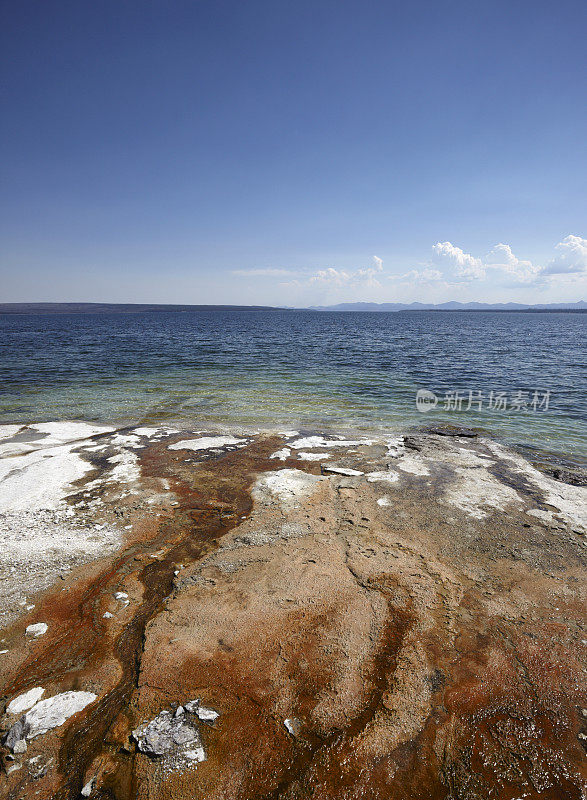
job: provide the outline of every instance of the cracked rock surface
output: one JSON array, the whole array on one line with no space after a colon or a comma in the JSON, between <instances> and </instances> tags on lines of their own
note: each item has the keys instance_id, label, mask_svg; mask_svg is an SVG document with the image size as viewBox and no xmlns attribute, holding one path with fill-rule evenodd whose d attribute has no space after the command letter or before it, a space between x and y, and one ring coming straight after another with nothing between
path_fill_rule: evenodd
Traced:
<instances>
[{"instance_id":1,"label":"cracked rock surface","mask_svg":"<svg viewBox=\"0 0 587 800\"><path fill-rule=\"evenodd\" d=\"M60 727L33 738L26 753L14 753L0 781L0 796L52 798L70 800L86 790L100 800L481 800L584 800L587 790L584 747L587 740L585 573L586 490L541 473L518 455L467 430L364 439L307 431L272 436L218 437L199 431L197 448L176 447L197 435L159 433L138 454L142 477L129 517L137 528L118 557L37 602L36 613L49 624L45 636L7 635L27 649L8 676L2 697L19 705L34 687L46 687L49 698L81 684L98 698ZM125 592L127 603L116 602L114 592ZM15 744L27 735L23 728L13 736Z\"/></svg>"}]
</instances>

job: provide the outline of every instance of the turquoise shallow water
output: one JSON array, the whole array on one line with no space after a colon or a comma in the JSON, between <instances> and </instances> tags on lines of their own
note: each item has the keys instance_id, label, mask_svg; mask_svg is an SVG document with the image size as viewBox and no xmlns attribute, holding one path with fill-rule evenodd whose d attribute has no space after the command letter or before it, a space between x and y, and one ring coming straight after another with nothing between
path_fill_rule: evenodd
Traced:
<instances>
[{"instance_id":1,"label":"turquoise shallow water","mask_svg":"<svg viewBox=\"0 0 587 800\"><path fill-rule=\"evenodd\" d=\"M587 409L584 348L587 314L471 313L329 313L301 312L209 312L79 315L0 315L0 424L65 419L93 420L123 425L144 422L221 425L254 428L292 428L379 431L445 422L478 427L515 446L553 452L574 463L587 457ZM415 402L418 389L431 390L439 402L429 413L418 413ZM490 393L503 392L507 408L489 407ZM446 399L449 392L459 392L462 403L448 409ZM468 409L470 390L477 401Z\"/></svg>"}]
</instances>

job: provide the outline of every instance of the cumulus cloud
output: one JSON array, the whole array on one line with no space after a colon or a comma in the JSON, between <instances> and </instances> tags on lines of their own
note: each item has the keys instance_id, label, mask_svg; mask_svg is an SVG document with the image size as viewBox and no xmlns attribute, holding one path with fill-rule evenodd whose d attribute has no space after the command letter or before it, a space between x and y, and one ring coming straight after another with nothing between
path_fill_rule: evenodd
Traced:
<instances>
[{"instance_id":1,"label":"cumulus cloud","mask_svg":"<svg viewBox=\"0 0 587 800\"><path fill-rule=\"evenodd\" d=\"M510 279L509 285L538 285L553 280L554 276L584 276L587 272L587 240L575 235L568 235L555 246L556 256L543 266L521 258L514 254L510 245L503 243L499 243L493 246L484 258L479 258L463 250L449 241L435 243L432 249L434 255L427 266L430 270L436 268L444 270L444 277L454 282L467 282L486 279L489 270L493 273L501 272Z\"/></svg>"},{"instance_id":2,"label":"cumulus cloud","mask_svg":"<svg viewBox=\"0 0 587 800\"><path fill-rule=\"evenodd\" d=\"M579 274L587 272L587 239L574 235L569 235L556 245L557 255L546 265L542 271L544 275L570 274Z\"/></svg>"},{"instance_id":3,"label":"cumulus cloud","mask_svg":"<svg viewBox=\"0 0 587 800\"><path fill-rule=\"evenodd\" d=\"M449 241L435 243L433 247L433 261L435 265L447 267L453 271L457 277L481 279L485 277L485 270L482 261L449 242Z\"/></svg>"},{"instance_id":4,"label":"cumulus cloud","mask_svg":"<svg viewBox=\"0 0 587 800\"><path fill-rule=\"evenodd\" d=\"M313 283L332 284L330 285L340 286L349 282L351 278L351 275L345 271L337 270L333 268L327 268L323 270L320 270L314 275L310 277L309 282Z\"/></svg>"},{"instance_id":5,"label":"cumulus cloud","mask_svg":"<svg viewBox=\"0 0 587 800\"><path fill-rule=\"evenodd\" d=\"M233 275L249 277L288 278L287 284L282 281L280 285L301 290L314 289L328 296L356 294L362 290L379 290L383 288L382 281L389 287L389 281L399 285L433 285L436 291L441 288L454 289L473 282L489 279L493 282L499 281L506 287L551 286L553 281L564 282L576 281L587 275L587 240L577 235L568 235L554 247L555 256L543 266L517 256L510 245L502 242L495 245L481 259L449 241L440 241L433 245L431 259L406 272L390 274L384 271L383 262L379 256L373 256L373 265L347 270L331 267L324 268L312 273L306 269L259 268L234 270Z\"/></svg>"},{"instance_id":6,"label":"cumulus cloud","mask_svg":"<svg viewBox=\"0 0 587 800\"><path fill-rule=\"evenodd\" d=\"M511 247L507 244L499 243L492 248L486 256L484 260L486 267L501 270L511 275L517 280L521 282L531 282L536 280L540 272L540 267L534 265L531 261L519 259L512 251Z\"/></svg>"},{"instance_id":7,"label":"cumulus cloud","mask_svg":"<svg viewBox=\"0 0 587 800\"><path fill-rule=\"evenodd\" d=\"M349 286L360 286L366 288L374 288L382 286L377 278L381 275L381 267L376 263L375 267L362 268L352 271L338 270L332 267L320 270L314 275L309 278L309 284L315 284L329 285L334 287ZM380 259L378 261L382 263Z\"/></svg>"}]
</instances>

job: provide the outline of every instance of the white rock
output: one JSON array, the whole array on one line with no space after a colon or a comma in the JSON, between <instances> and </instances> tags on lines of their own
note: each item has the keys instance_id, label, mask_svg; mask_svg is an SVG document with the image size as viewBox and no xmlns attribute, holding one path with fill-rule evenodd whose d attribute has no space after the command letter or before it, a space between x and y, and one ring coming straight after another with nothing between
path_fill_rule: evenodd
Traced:
<instances>
[{"instance_id":1,"label":"white rock","mask_svg":"<svg viewBox=\"0 0 587 800\"><path fill-rule=\"evenodd\" d=\"M270 455L270 459L276 459L284 461L291 455L291 450L288 448L283 448L276 451Z\"/></svg>"},{"instance_id":2,"label":"white rock","mask_svg":"<svg viewBox=\"0 0 587 800\"><path fill-rule=\"evenodd\" d=\"M547 523L552 523L554 520L553 513L550 511L538 509L531 509L524 512L527 514L535 517Z\"/></svg>"},{"instance_id":3,"label":"white rock","mask_svg":"<svg viewBox=\"0 0 587 800\"><path fill-rule=\"evenodd\" d=\"M319 461L328 459L331 457L329 453L314 453L302 451L297 454L299 459L299 460L308 461Z\"/></svg>"},{"instance_id":4,"label":"white rock","mask_svg":"<svg viewBox=\"0 0 587 800\"><path fill-rule=\"evenodd\" d=\"M186 440L182 440L171 445L170 444L168 449L175 450L187 449L196 451L209 449L217 447L223 447L227 445L235 445L246 441L229 436L219 436L217 437L201 437L196 439Z\"/></svg>"},{"instance_id":5,"label":"white rock","mask_svg":"<svg viewBox=\"0 0 587 800\"><path fill-rule=\"evenodd\" d=\"M288 731L292 736L297 737L301 731L302 725L301 721L296 718L288 718L284 720L284 725Z\"/></svg>"},{"instance_id":6,"label":"white rock","mask_svg":"<svg viewBox=\"0 0 587 800\"><path fill-rule=\"evenodd\" d=\"M328 440L320 436L311 436L307 437L301 438L291 443L291 447L298 449L308 448L309 449L321 447L327 448L330 447L347 447L372 444L372 440Z\"/></svg>"},{"instance_id":7,"label":"white rock","mask_svg":"<svg viewBox=\"0 0 587 800\"><path fill-rule=\"evenodd\" d=\"M113 618L113 614L109 612L105 612L102 617L108 619Z\"/></svg>"},{"instance_id":8,"label":"white rock","mask_svg":"<svg viewBox=\"0 0 587 800\"><path fill-rule=\"evenodd\" d=\"M348 468L332 466L327 466L323 468L325 472L333 473L351 477L356 476L361 476L365 474L361 471L357 470Z\"/></svg>"},{"instance_id":9,"label":"white rock","mask_svg":"<svg viewBox=\"0 0 587 800\"><path fill-rule=\"evenodd\" d=\"M277 499L284 505L295 505L299 499L310 495L314 490L319 482L327 479L322 476L315 476L296 469L284 469L264 474L257 479L252 492L254 499L258 501L271 501Z\"/></svg>"},{"instance_id":10,"label":"white rock","mask_svg":"<svg viewBox=\"0 0 587 800\"><path fill-rule=\"evenodd\" d=\"M393 483L399 481L399 476L396 472L390 471L377 471L375 472L367 473L366 478L368 482L382 482Z\"/></svg>"},{"instance_id":11,"label":"white rock","mask_svg":"<svg viewBox=\"0 0 587 800\"><path fill-rule=\"evenodd\" d=\"M10 424L6 425L0 425L0 440L11 438L16 435L23 426L18 424Z\"/></svg>"},{"instance_id":12,"label":"white rock","mask_svg":"<svg viewBox=\"0 0 587 800\"><path fill-rule=\"evenodd\" d=\"M134 433L138 436L143 436L149 438L155 436L163 430L159 428L147 427L139 427L134 430Z\"/></svg>"},{"instance_id":13,"label":"white rock","mask_svg":"<svg viewBox=\"0 0 587 800\"><path fill-rule=\"evenodd\" d=\"M98 698L94 693L83 691L68 691L47 699L39 701L25 716L25 724L29 729L26 735L27 739L32 739L64 724L67 719L82 710Z\"/></svg>"},{"instance_id":14,"label":"white rock","mask_svg":"<svg viewBox=\"0 0 587 800\"><path fill-rule=\"evenodd\" d=\"M90 797L96 783L96 778L94 777L85 784L81 791L81 797Z\"/></svg>"},{"instance_id":15,"label":"white rock","mask_svg":"<svg viewBox=\"0 0 587 800\"><path fill-rule=\"evenodd\" d=\"M133 483L139 480L141 474L137 454L127 451L123 452L108 458L108 462L115 465L104 480L105 483L113 483L117 485L121 483Z\"/></svg>"},{"instance_id":16,"label":"white rock","mask_svg":"<svg viewBox=\"0 0 587 800\"><path fill-rule=\"evenodd\" d=\"M196 714L201 721L210 722L214 722L219 716L219 712L207 707L199 706L196 711Z\"/></svg>"},{"instance_id":17,"label":"white rock","mask_svg":"<svg viewBox=\"0 0 587 800\"><path fill-rule=\"evenodd\" d=\"M10 714L19 714L33 707L41 698L46 690L42 687L35 687L15 698L9 703L6 710Z\"/></svg>"},{"instance_id":18,"label":"white rock","mask_svg":"<svg viewBox=\"0 0 587 800\"><path fill-rule=\"evenodd\" d=\"M77 445L69 444L43 449L36 448L23 454L16 454L11 457L6 453L0 460L0 512L21 512L42 509L57 509L61 507L63 499L74 490L72 484L85 476L92 468L91 464L83 459L79 453L73 452Z\"/></svg>"},{"instance_id":19,"label":"white rock","mask_svg":"<svg viewBox=\"0 0 587 800\"><path fill-rule=\"evenodd\" d=\"M405 454L406 450L404 443L404 436L400 436L388 440L387 443L388 449L386 455L392 457L399 457Z\"/></svg>"},{"instance_id":20,"label":"white rock","mask_svg":"<svg viewBox=\"0 0 587 800\"><path fill-rule=\"evenodd\" d=\"M42 441L43 445L48 443L67 442L86 439L98 434L111 432L115 430L112 426L98 426L83 422L68 422L56 421L58 422L39 423L29 426L39 432L47 434L47 438Z\"/></svg>"},{"instance_id":21,"label":"white rock","mask_svg":"<svg viewBox=\"0 0 587 800\"><path fill-rule=\"evenodd\" d=\"M120 601L128 599L128 594L125 592L119 591L114 594L114 598Z\"/></svg>"},{"instance_id":22,"label":"white rock","mask_svg":"<svg viewBox=\"0 0 587 800\"><path fill-rule=\"evenodd\" d=\"M426 476L430 474L430 472L426 464L422 462L422 460L417 457L407 455L404 456L398 461L396 466L404 472L413 474L417 476Z\"/></svg>"},{"instance_id":23,"label":"white rock","mask_svg":"<svg viewBox=\"0 0 587 800\"><path fill-rule=\"evenodd\" d=\"M386 496L382 497L377 500L377 504L384 507L391 506L391 500Z\"/></svg>"},{"instance_id":24,"label":"white rock","mask_svg":"<svg viewBox=\"0 0 587 800\"><path fill-rule=\"evenodd\" d=\"M194 749L185 751L183 755L186 759L200 763L206 760L206 755L203 747L200 746Z\"/></svg>"},{"instance_id":25,"label":"white rock","mask_svg":"<svg viewBox=\"0 0 587 800\"><path fill-rule=\"evenodd\" d=\"M26 630L26 634L31 635L37 637L45 634L48 628L47 623L35 623L27 626Z\"/></svg>"}]
</instances>

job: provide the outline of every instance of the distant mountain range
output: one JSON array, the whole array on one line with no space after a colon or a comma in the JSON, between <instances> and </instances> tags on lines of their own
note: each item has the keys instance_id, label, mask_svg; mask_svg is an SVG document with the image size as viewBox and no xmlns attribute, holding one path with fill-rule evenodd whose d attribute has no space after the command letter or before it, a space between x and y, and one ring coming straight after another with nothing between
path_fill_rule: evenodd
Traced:
<instances>
[{"instance_id":1,"label":"distant mountain range","mask_svg":"<svg viewBox=\"0 0 587 800\"><path fill-rule=\"evenodd\" d=\"M311 307L312 310L329 311L356 311L379 312L424 311L534 311L538 312L559 311L587 311L587 303L583 301L572 303L557 303L532 305L513 303L492 304L475 302L465 303L452 301L439 304L428 304L415 302L410 304L396 303L368 303L364 302L350 303L343 303L331 306L319 306Z\"/></svg>"},{"instance_id":2,"label":"distant mountain range","mask_svg":"<svg viewBox=\"0 0 587 800\"><path fill-rule=\"evenodd\" d=\"M147 304L83 303L0 303L0 313L25 314L62 314L83 313L87 314L110 313L123 314L169 312L232 312L265 312L307 310L331 312L341 311L388 312L417 311L513 311L546 312L562 311L587 312L587 302L528 305L515 303L491 304L474 302L462 303L453 301L440 304L427 304L415 302L410 304L394 303L372 303L362 302L304 308L260 306Z\"/></svg>"},{"instance_id":3,"label":"distant mountain range","mask_svg":"<svg viewBox=\"0 0 587 800\"><path fill-rule=\"evenodd\" d=\"M144 304L89 303L80 302L76 303L0 303L0 313L29 314L60 314L83 313L89 314L106 313L122 313L126 314L139 313L212 311L281 311L283 308L263 306L209 305Z\"/></svg>"}]
</instances>

